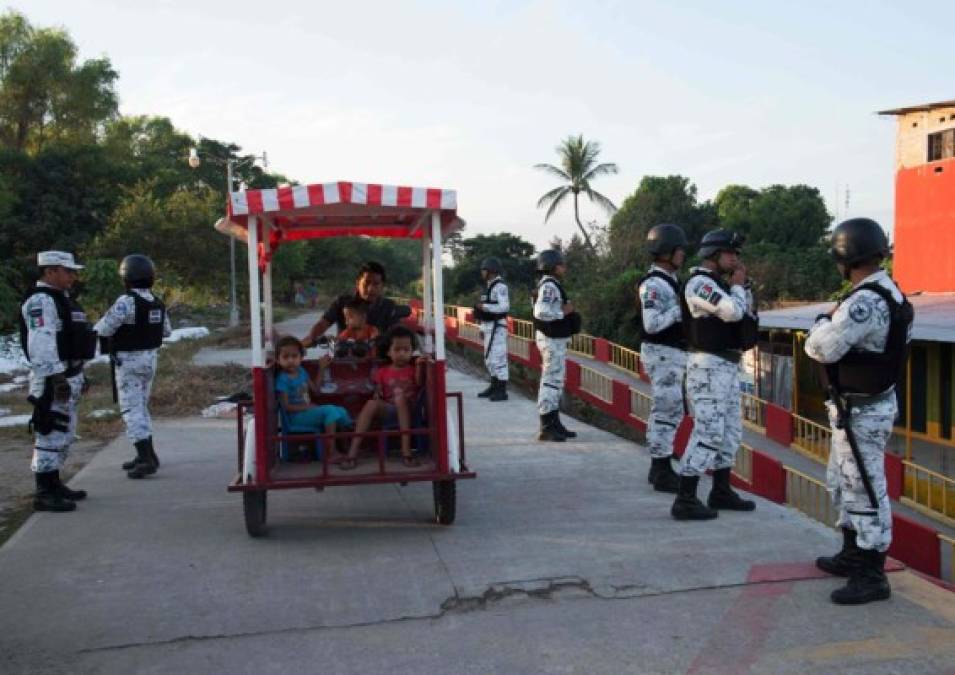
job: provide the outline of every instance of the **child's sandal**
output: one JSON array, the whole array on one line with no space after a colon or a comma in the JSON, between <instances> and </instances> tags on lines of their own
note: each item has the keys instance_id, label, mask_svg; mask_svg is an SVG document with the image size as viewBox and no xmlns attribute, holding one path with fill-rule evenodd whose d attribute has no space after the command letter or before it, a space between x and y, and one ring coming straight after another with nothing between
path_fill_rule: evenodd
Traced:
<instances>
[{"instance_id":1,"label":"child's sandal","mask_svg":"<svg viewBox=\"0 0 955 675\"><path fill-rule=\"evenodd\" d=\"M357 459L348 457L346 457L339 462L339 468L344 471L349 471L355 469L357 466Z\"/></svg>"},{"instance_id":2,"label":"child's sandal","mask_svg":"<svg viewBox=\"0 0 955 675\"><path fill-rule=\"evenodd\" d=\"M412 455L402 456L402 462L405 467L416 467L420 465L418 458Z\"/></svg>"}]
</instances>

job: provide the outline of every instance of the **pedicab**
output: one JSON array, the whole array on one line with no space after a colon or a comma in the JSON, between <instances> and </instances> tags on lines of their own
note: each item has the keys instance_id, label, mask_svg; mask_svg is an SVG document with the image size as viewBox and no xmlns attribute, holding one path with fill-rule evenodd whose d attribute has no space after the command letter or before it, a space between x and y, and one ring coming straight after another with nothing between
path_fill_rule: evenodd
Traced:
<instances>
[{"instance_id":1,"label":"pedicab","mask_svg":"<svg viewBox=\"0 0 955 675\"><path fill-rule=\"evenodd\" d=\"M243 190L229 194L226 216L215 223L216 230L245 242L254 254L248 256L252 370L252 400L240 403L237 415L237 473L227 490L241 493L247 533L255 538L266 534L267 500L269 491L308 488L320 491L330 487L432 482L435 521L446 526L454 522L456 511L456 480L476 478L466 463L463 430L463 400L460 392L447 392L442 274L442 241L465 224L456 214L456 192L449 190L344 182L333 182L271 189ZM274 389L272 279L272 258L278 247L293 241L348 236L418 239L421 243L422 299L414 301L413 318L403 320L419 332L419 349L426 358L425 377L411 429L403 430L386 426L364 432L302 433L283 424ZM375 358L335 358L331 365L332 383L324 382L312 402L341 405L354 415L373 393L369 382ZM347 471L336 464L336 444L360 436L364 454L357 468ZM407 467L394 453L394 446L402 434L411 435L421 464ZM314 448L305 462L287 452L291 442ZM317 376L318 360L306 358L303 365L312 377Z\"/></svg>"}]
</instances>

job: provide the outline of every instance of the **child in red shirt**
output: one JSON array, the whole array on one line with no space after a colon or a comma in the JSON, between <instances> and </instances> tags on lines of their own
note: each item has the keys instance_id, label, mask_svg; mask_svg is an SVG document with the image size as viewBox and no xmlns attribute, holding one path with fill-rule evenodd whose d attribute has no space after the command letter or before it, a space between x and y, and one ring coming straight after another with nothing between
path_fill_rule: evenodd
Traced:
<instances>
[{"instance_id":1,"label":"child in red shirt","mask_svg":"<svg viewBox=\"0 0 955 675\"><path fill-rule=\"evenodd\" d=\"M386 333L382 347L387 355L387 364L378 369L374 376L375 392L373 398L366 402L356 420L355 431L359 433L367 431L375 420L383 421L392 416L397 416L399 429L406 430L411 427L411 413L424 377L425 359L413 359L415 339L414 333L408 328L399 325L392 328ZM347 457L339 466L344 470L353 469L357 464L358 453L362 438L355 436L352 441ZM401 452L404 465L410 467L418 466L419 462L411 453L411 435L401 435Z\"/></svg>"},{"instance_id":2,"label":"child in red shirt","mask_svg":"<svg viewBox=\"0 0 955 675\"><path fill-rule=\"evenodd\" d=\"M367 323L367 317L368 307L366 302L354 298L346 302L343 308L346 328L339 333L337 337L339 341L354 340L358 342L368 342L377 338L379 333L377 328Z\"/></svg>"}]
</instances>

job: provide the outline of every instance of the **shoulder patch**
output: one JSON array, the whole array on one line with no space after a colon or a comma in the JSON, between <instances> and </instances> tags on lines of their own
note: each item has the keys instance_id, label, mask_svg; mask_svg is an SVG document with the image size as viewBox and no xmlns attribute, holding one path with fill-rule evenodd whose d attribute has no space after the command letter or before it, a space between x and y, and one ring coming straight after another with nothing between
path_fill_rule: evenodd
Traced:
<instances>
[{"instance_id":1,"label":"shoulder patch","mask_svg":"<svg viewBox=\"0 0 955 675\"><path fill-rule=\"evenodd\" d=\"M866 300L860 300L853 303L849 310L849 315L851 319L857 323L864 323L868 321L872 314L872 304Z\"/></svg>"},{"instance_id":2,"label":"shoulder patch","mask_svg":"<svg viewBox=\"0 0 955 675\"><path fill-rule=\"evenodd\" d=\"M696 293L697 297L713 305L716 305L722 297L721 293L710 283L703 283Z\"/></svg>"}]
</instances>

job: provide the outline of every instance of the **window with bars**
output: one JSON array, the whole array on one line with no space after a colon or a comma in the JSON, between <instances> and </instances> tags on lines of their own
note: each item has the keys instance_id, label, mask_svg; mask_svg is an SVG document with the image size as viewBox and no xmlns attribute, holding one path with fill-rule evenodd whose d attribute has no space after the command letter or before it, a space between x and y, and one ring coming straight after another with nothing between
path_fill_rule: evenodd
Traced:
<instances>
[{"instance_id":1,"label":"window with bars","mask_svg":"<svg viewBox=\"0 0 955 675\"><path fill-rule=\"evenodd\" d=\"M928 135L928 146L927 161L931 162L955 157L955 128L953 128L934 133Z\"/></svg>"}]
</instances>

